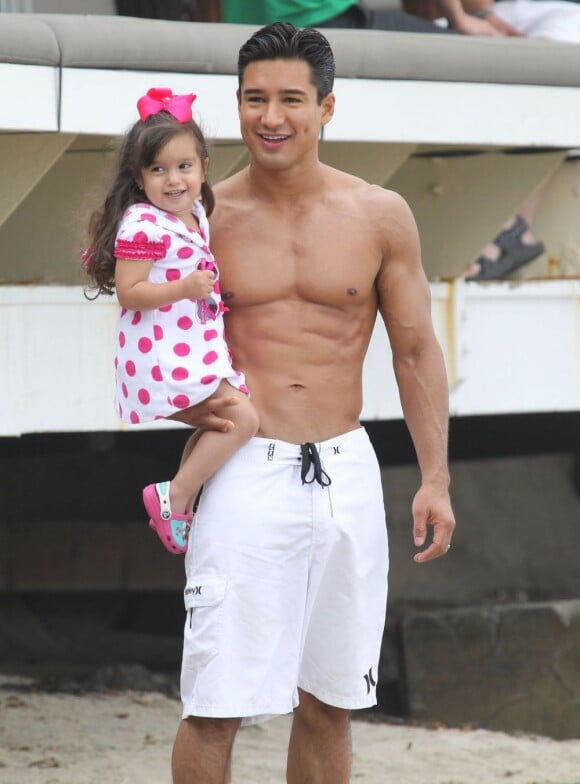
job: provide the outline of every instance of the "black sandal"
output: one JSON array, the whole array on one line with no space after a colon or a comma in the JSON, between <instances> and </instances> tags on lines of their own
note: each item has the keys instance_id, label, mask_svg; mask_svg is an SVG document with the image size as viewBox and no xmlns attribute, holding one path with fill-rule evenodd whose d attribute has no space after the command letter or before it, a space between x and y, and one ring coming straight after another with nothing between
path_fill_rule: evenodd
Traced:
<instances>
[{"instance_id":1,"label":"black sandal","mask_svg":"<svg viewBox=\"0 0 580 784\"><path fill-rule=\"evenodd\" d=\"M496 262L484 256L479 256L475 263L479 265L479 271L475 274L465 278L466 281L486 281L504 278L517 269L541 255L545 250L544 242L538 242L531 244L522 243L521 237L529 229L528 224L518 215L513 226L500 232L493 242L501 249L501 254Z\"/></svg>"}]
</instances>

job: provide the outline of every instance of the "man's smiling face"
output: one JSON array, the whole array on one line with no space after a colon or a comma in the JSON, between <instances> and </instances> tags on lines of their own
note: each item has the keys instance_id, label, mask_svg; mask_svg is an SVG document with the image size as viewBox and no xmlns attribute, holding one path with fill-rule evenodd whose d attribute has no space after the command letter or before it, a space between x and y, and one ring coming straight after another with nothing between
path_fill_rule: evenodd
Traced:
<instances>
[{"instance_id":1,"label":"man's smiling face","mask_svg":"<svg viewBox=\"0 0 580 784\"><path fill-rule=\"evenodd\" d=\"M290 168L316 152L321 127L331 118L335 100L331 94L318 103L316 86L312 82L309 65L302 59L278 59L252 62L246 67L238 96L239 115L242 136L250 152L253 161L269 169L282 170Z\"/></svg>"}]
</instances>

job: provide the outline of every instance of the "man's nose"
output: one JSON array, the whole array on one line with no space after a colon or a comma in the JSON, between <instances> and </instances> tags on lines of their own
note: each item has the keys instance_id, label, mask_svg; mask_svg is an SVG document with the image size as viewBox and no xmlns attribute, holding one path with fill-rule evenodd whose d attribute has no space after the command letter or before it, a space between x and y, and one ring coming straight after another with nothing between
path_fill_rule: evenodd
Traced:
<instances>
[{"instance_id":1,"label":"man's nose","mask_svg":"<svg viewBox=\"0 0 580 784\"><path fill-rule=\"evenodd\" d=\"M266 104L263 116L263 120L264 124L270 127L280 125L283 121L283 116L282 107L276 102L273 101Z\"/></svg>"}]
</instances>

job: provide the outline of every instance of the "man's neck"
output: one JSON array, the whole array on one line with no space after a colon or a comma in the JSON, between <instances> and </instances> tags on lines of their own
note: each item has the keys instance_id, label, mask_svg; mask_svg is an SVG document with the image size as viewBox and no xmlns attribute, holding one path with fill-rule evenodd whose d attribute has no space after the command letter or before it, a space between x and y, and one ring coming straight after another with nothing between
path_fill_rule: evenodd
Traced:
<instances>
[{"instance_id":1,"label":"man's neck","mask_svg":"<svg viewBox=\"0 0 580 784\"><path fill-rule=\"evenodd\" d=\"M317 158L314 162L284 170L277 170L267 169L252 161L247 170L248 181L250 189L255 196L270 202L287 203L299 198L320 193L325 180L325 166Z\"/></svg>"}]
</instances>

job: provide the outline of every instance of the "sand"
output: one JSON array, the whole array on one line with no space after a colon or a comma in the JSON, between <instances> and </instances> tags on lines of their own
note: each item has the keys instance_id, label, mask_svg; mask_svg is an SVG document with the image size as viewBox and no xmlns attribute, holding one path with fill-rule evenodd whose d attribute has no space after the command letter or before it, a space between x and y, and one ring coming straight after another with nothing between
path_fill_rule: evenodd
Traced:
<instances>
[{"instance_id":1,"label":"sand","mask_svg":"<svg viewBox=\"0 0 580 784\"><path fill-rule=\"evenodd\" d=\"M170 784L169 762L172 744L180 713L180 702L156 692L110 692L82 694L49 693L25 688L16 677L0 676L0 784ZM420 727L356 719L353 723L353 784L507 784L580 784L580 740L558 741L536 736L517 736L482 730ZM235 746L233 780L235 784L280 784L284 782L285 753L290 727L290 717L282 717L261 725L241 729Z\"/></svg>"}]
</instances>

